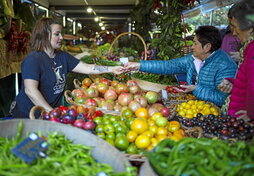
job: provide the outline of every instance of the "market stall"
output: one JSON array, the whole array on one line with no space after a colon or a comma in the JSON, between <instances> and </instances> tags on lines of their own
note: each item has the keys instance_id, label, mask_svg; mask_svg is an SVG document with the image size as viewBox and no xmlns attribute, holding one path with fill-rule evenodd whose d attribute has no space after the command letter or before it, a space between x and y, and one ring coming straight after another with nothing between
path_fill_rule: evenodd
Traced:
<instances>
[{"instance_id":1,"label":"market stall","mask_svg":"<svg viewBox=\"0 0 254 176\"><path fill-rule=\"evenodd\" d=\"M3 154L0 158L0 175L41 175L50 175L58 173L65 175L88 175L101 176L118 175L133 176L202 175L252 175L254 168L253 138L254 134L254 126L252 122L244 118L237 118L228 114L227 110L222 109L221 96L214 100L209 98L220 91L208 91L205 97L193 91L184 92L189 74L181 69L181 73L167 74L154 74L160 69L165 69L162 65L174 58L183 57L191 53L193 48L192 43L186 36L191 28L185 23L187 18L215 8L231 4L234 0L225 2L219 1L197 1L193 0L181 2L177 1L157 0L142 1L135 5L130 18L133 22L125 23L122 27L116 26L106 30L98 27L91 22L83 21L80 14L76 14L83 6L67 7L71 4L61 6L60 2L43 1L41 4L36 0L31 2L29 9L36 15L56 17L63 21L63 44L61 50L74 56L83 62L105 67L112 66L122 66L128 62L141 63L148 60L151 67L153 61L160 61L159 69L154 69L154 73L142 71L141 66L117 75L110 73L96 75L90 74L86 75L74 73L68 73L61 105L48 112L41 106L33 106L27 119L0 120L0 148ZM4 24L0 24L3 37L0 41L0 82L11 91L13 82L7 83L4 78L20 71L21 64L29 50L27 46L30 31L22 30L22 26L33 26L28 22L24 22L12 14L13 9L9 9L9 13L4 16L11 16L11 21L3 20ZM198 81L204 81L204 89L218 83L207 80L215 75L210 70L205 73L205 77L192 84L196 86ZM35 136L40 141L40 145L35 145L31 138ZM1 97L10 103L12 98L7 98L3 92ZM168 63L168 67L172 68L177 62ZM191 74L193 80L199 77ZM232 77L233 73L228 73L227 77ZM224 64L219 64L211 68L219 67ZM223 55L221 61L229 56ZM119 20L125 21L126 15ZM196 64L191 70L197 70ZM96 14L95 10L89 18ZM87 6L92 3L85 1ZM65 15L61 14L60 11L65 11ZM194 42L198 43L196 35ZM110 7L113 11L118 8ZM202 65L197 73L201 72ZM222 71L215 70L218 74ZM84 43L90 43L90 47Z\"/></svg>"}]
</instances>

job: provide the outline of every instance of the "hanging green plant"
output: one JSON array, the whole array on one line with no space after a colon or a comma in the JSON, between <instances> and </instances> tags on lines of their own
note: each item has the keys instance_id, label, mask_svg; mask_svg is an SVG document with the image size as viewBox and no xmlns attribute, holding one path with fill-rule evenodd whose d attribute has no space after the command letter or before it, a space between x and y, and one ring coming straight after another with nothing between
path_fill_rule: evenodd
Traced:
<instances>
[{"instance_id":1,"label":"hanging green plant","mask_svg":"<svg viewBox=\"0 0 254 176\"><path fill-rule=\"evenodd\" d=\"M183 47L184 43L183 42L183 35L184 27L182 23L182 19L181 16L182 12L185 7L183 3L183 1L175 0L167 1L169 0L161 0L161 1L164 5L160 8L156 10L159 12L153 15L153 20L156 24L156 25L159 29L160 32L157 38L152 39L152 43L151 43L153 47L157 47L159 51L158 55L161 59L166 60L174 58L181 56L181 51ZM188 31L188 26L187 29Z\"/></svg>"},{"instance_id":2,"label":"hanging green plant","mask_svg":"<svg viewBox=\"0 0 254 176\"><path fill-rule=\"evenodd\" d=\"M136 29L132 32L135 32L142 36L143 38L146 42L150 40L150 37L149 32L151 29L151 20L150 15L152 12L152 8L154 0L139 0L139 4L133 9L131 13L132 25L133 25L132 27ZM140 40L136 38L133 38L132 44L134 49L141 53L144 49Z\"/></svg>"}]
</instances>

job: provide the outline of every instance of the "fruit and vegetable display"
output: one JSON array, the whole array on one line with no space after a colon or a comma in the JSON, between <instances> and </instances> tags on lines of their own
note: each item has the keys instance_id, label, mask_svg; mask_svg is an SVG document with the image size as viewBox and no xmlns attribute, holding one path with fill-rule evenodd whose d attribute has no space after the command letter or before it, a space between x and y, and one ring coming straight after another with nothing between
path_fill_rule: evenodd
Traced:
<instances>
[{"instance_id":1,"label":"fruit and vegetable display","mask_svg":"<svg viewBox=\"0 0 254 176\"><path fill-rule=\"evenodd\" d=\"M49 145L48 149L45 152L46 155L45 158L40 158L36 160L32 163L28 164L22 160L11 153L11 149L21 142L25 138L21 138L22 128L22 123L20 123L16 137L12 139L5 138L0 136L0 147L1 151L0 164L0 175L9 175L13 176L24 175L52 175L52 174L85 176L90 175L110 175L119 176L123 175L132 176L136 175L135 172L135 168L129 167L127 168L125 173L116 173L109 164L99 163L91 156L92 147L79 144L73 144L71 140L67 139L64 135L61 135L56 132L52 133L48 133L47 137L43 136L39 133L37 134L46 140Z\"/></svg>"},{"instance_id":2,"label":"fruit and vegetable display","mask_svg":"<svg viewBox=\"0 0 254 176\"><path fill-rule=\"evenodd\" d=\"M249 140L253 138L254 134L254 128L253 124L246 122L242 119L238 119L229 115L225 114L215 116L215 115L211 114L206 117L204 116L200 113L199 112L195 118L189 119L185 118L181 120L181 123L185 126L190 128L193 127L198 126L202 128L204 133L204 136L212 138L217 137L221 139L228 140Z\"/></svg>"},{"instance_id":3,"label":"fruit and vegetable display","mask_svg":"<svg viewBox=\"0 0 254 176\"><path fill-rule=\"evenodd\" d=\"M238 175L245 176L253 175L254 169L254 141L247 143L241 141L230 143L227 141L217 140L213 140L205 138L196 139L194 138L185 138L177 142L167 139L162 141L155 147L153 151L145 153L154 171L160 176L181 176L185 175L206 176L223 175L234 176Z\"/></svg>"},{"instance_id":4,"label":"fruit and vegetable display","mask_svg":"<svg viewBox=\"0 0 254 176\"><path fill-rule=\"evenodd\" d=\"M67 92L72 96L65 99L68 101L72 101L72 103L81 105L86 106L94 106L100 108L101 111L108 110L119 112L121 112L123 108L127 107L134 112L141 107L147 108L151 111L155 108L151 105L159 102L160 98L159 94L155 92L151 91L145 91L141 90L136 81L132 80L129 80L125 83L117 81L118 80L111 81L107 79L98 77L93 81L89 78L85 78L82 82L81 88L79 88Z\"/></svg>"},{"instance_id":5,"label":"fruit and vegetable display","mask_svg":"<svg viewBox=\"0 0 254 176\"><path fill-rule=\"evenodd\" d=\"M101 117L97 117L93 120L98 124L95 129L97 136L105 140L120 150L126 153L131 154L142 154L142 149L149 150L153 149L159 142L165 139L169 138L173 140L177 141L185 137L185 132L181 127L180 123L176 121L170 121L169 123L166 117L170 112L166 109L160 106L161 110L150 115L147 109L142 107L135 111L135 113L128 109L123 110L121 116L117 116L108 114L105 114Z\"/></svg>"},{"instance_id":6,"label":"fruit and vegetable display","mask_svg":"<svg viewBox=\"0 0 254 176\"><path fill-rule=\"evenodd\" d=\"M20 143L24 138L21 137L22 129L22 123L20 123L16 137L11 139L0 137L0 148L1 152L0 163L0 175L11 176L16 176L25 175L29 176L38 175L48 175L57 174L62 175L85 176L90 176L92 175L97 176L101 175L114 176L135 176L136 172L135 168L126 165L126 172L122 173L116 173L109 164L99 163L91 156L92 147L79 144L73 144L71 140L67 139L64 135L57 134L57 132L52 133L48 133L47 137L42 136L38 131L38 135L46 140L49 145L47 150L44 153L46 154L45 158L39 158L30 164L28 164L19 158L14 155L11 151L13 147Z\"/></svg>"},{"instance_id":7,"label":"fruit and vegetable display","mask_svg":"<svg viewBox=\"0 0 254 176\"><path fill-rule=\"evenodd\" d=\"M197 117L197 114L200 113L204 115L207 115L211 114L217 116L220 114L220 109L212 103L199 100L189 100L189 101L178 104L177 110L176 110L179 116L187 118L191 119L189 118Z\"/></svg>"},{"instance_id":8,"label":"fruit and vegetable display","mask_svg":"<svg viewBox=\"0 0 254 176\"><path fill-rule=\"evenodd\" d=\"M55 108L49 112L42 112L41 117L41 119L45 120L49 120L49 121L72 125L79 128L92 132L93 132L97 124L93 121L94 118L103 116L103 114L100 110L96 110L94 106L92 106L88 108L84 108L83 106L79 106L71 105L67 107L60 105L61 106ZM36 109L36 105L34 110L32 109L31 111L37 110Z\"/></svg>"}]
</instances>

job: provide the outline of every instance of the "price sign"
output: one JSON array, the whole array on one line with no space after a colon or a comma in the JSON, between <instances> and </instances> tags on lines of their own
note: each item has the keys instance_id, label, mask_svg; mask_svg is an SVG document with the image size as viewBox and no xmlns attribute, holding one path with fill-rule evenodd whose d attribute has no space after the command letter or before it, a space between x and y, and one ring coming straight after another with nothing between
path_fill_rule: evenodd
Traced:
<instances>
[{"instance_id":1,"label":"price sign","mask_svg":"<svg viewBox=\"0 0 254 176\"><path fill-rule=\"evenodd\" d=\"M43 139L36 134L35 133L31 133L31 134L16 146L11 150L13 154L25 161L25 162L30 163L31 163L36 159L41 156L42 157L46 157L46 155L44 152L48 147L49 144Z\"/></svg>"}]
</instances>

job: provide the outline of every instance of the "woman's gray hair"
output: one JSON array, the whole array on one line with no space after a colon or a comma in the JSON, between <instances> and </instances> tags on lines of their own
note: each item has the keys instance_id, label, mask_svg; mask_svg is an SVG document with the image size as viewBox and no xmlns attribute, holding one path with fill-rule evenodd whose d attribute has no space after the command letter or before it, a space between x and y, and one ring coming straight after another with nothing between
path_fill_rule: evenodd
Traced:
<instances>
[{"instance_id":1,"label":"woman's gray hair","mask_svg":"<svg viewBox=\"0 0 254 176\"><path fill-rule=\"evenodd\" d=\"M230 8L228 16L232 18L234 17L238 22L241 30L247 30L251 28L253 28L254 30L254 21L251 20L247 17L250 15L254 15L254 0L241 0L237 2Z\"/></svg>"}]
</instances>

